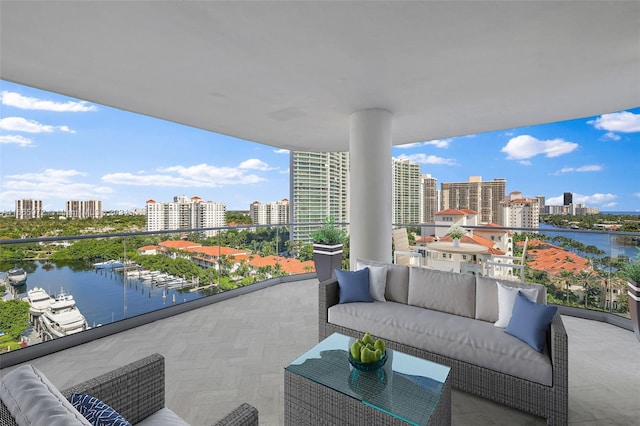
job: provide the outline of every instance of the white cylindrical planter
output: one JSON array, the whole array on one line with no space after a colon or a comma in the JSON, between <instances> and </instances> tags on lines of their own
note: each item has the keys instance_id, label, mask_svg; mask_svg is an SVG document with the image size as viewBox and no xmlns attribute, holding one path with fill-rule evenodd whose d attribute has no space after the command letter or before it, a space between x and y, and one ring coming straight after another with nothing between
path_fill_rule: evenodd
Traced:
<instances>
[{"instance_id":1,"label":"white cylindrical planter","mask_svg":"<svg viewBox=\"0 0 640 426\"><path fill-rule=\"evenodd\" d=\"M392 142L391 138L392 115L389 111L381 109L368 109L354 112L350 116L350 245L350 259L351 269L355 269L355 263L358 258L390 263L392 258L391 236L392 226L392 171L391 152Z\"/></svg>"}]
</instances>

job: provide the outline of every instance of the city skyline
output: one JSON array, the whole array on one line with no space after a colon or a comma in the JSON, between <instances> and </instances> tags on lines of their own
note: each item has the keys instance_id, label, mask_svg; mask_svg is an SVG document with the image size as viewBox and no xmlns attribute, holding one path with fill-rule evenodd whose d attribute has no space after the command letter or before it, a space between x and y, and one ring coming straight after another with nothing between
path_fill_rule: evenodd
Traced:
<instances>
[{"instance_id":1,"label":"city skyline","mask_svg":"<svg viewBox=\"0 0 640 426\"><path fill-rule=\"evenodd\" d=\"M44 210L63 210L67 200L102 200L104 210L127 210L144 207L148 199L166 203L178 195L198 196L206 201L224 202L229 210L247 210L253 201L268 203L290 197L288 151L104 106L0 80L1 111L0 118L0 211L12 211L16 200L27 198L42 200ZM602 115L568 121L411 144L393 147L392 156L401 159L406 158L419 164L422 174L431 174L439 184L450 182L466 182L470 176L481 176L484 182L500 177L507 180L507 194L516 190L528 197L545 196L548 205L562 205L564 192L573 192L573 201L605 211L640 211L640 188L630 176L640 158L640 108L617 112L603 111Z\"/></svg>"}]
</instances>

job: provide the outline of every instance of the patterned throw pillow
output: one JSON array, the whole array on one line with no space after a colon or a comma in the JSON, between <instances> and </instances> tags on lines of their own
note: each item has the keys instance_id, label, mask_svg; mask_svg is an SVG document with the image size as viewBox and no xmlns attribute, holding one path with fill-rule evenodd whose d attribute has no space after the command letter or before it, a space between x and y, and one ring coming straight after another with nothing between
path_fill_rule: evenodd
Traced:
<instances>
[{"instance_id":1,"label":"patterned throw pillow","mask_svg":"<svg viewBox=\"0 0 640 426\"><path fill-rule=\"evenodd\" d=\"M100 400L92 396L81 393L73 393L69 399L73 406L94 426L131 426L131 424L112 408Z\"/></svg>"}]
</instances>

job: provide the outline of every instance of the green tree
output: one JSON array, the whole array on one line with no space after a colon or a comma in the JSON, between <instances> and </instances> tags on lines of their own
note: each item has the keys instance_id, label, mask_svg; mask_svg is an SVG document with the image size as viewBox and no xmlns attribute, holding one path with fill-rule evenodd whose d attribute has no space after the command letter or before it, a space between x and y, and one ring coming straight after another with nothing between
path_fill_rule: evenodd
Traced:
<instances>
[{"instance_id":1,"label":"green tree","mask_svg":"<svg viewBox=\"0 0 640 426\"><path fill-rule=\"evenodd\" d=\"M3 331L12 340L17 341L25 330L29 327L29 303L14 299L15 300L3 301L0 300L0 331Z\"/></svg>"}]
</instances>

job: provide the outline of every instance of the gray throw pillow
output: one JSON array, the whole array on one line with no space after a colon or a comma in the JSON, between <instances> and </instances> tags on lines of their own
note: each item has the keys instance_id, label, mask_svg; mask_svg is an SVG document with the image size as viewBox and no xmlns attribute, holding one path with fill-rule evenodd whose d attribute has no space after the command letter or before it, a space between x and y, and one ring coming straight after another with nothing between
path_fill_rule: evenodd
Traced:
<instances>
[{"instance_id":1,"label":"gray throw pillow","mask_svg":"<svg viewBox=\"0 0 640 426\"><path fill-rule=\"evenodd\" d=\"M420 307L472 318L475 316L475 279L473 275L454 273L421 268L410 268L409 275L409 283L408 304Z\"/></svg>"}]
</instances>

